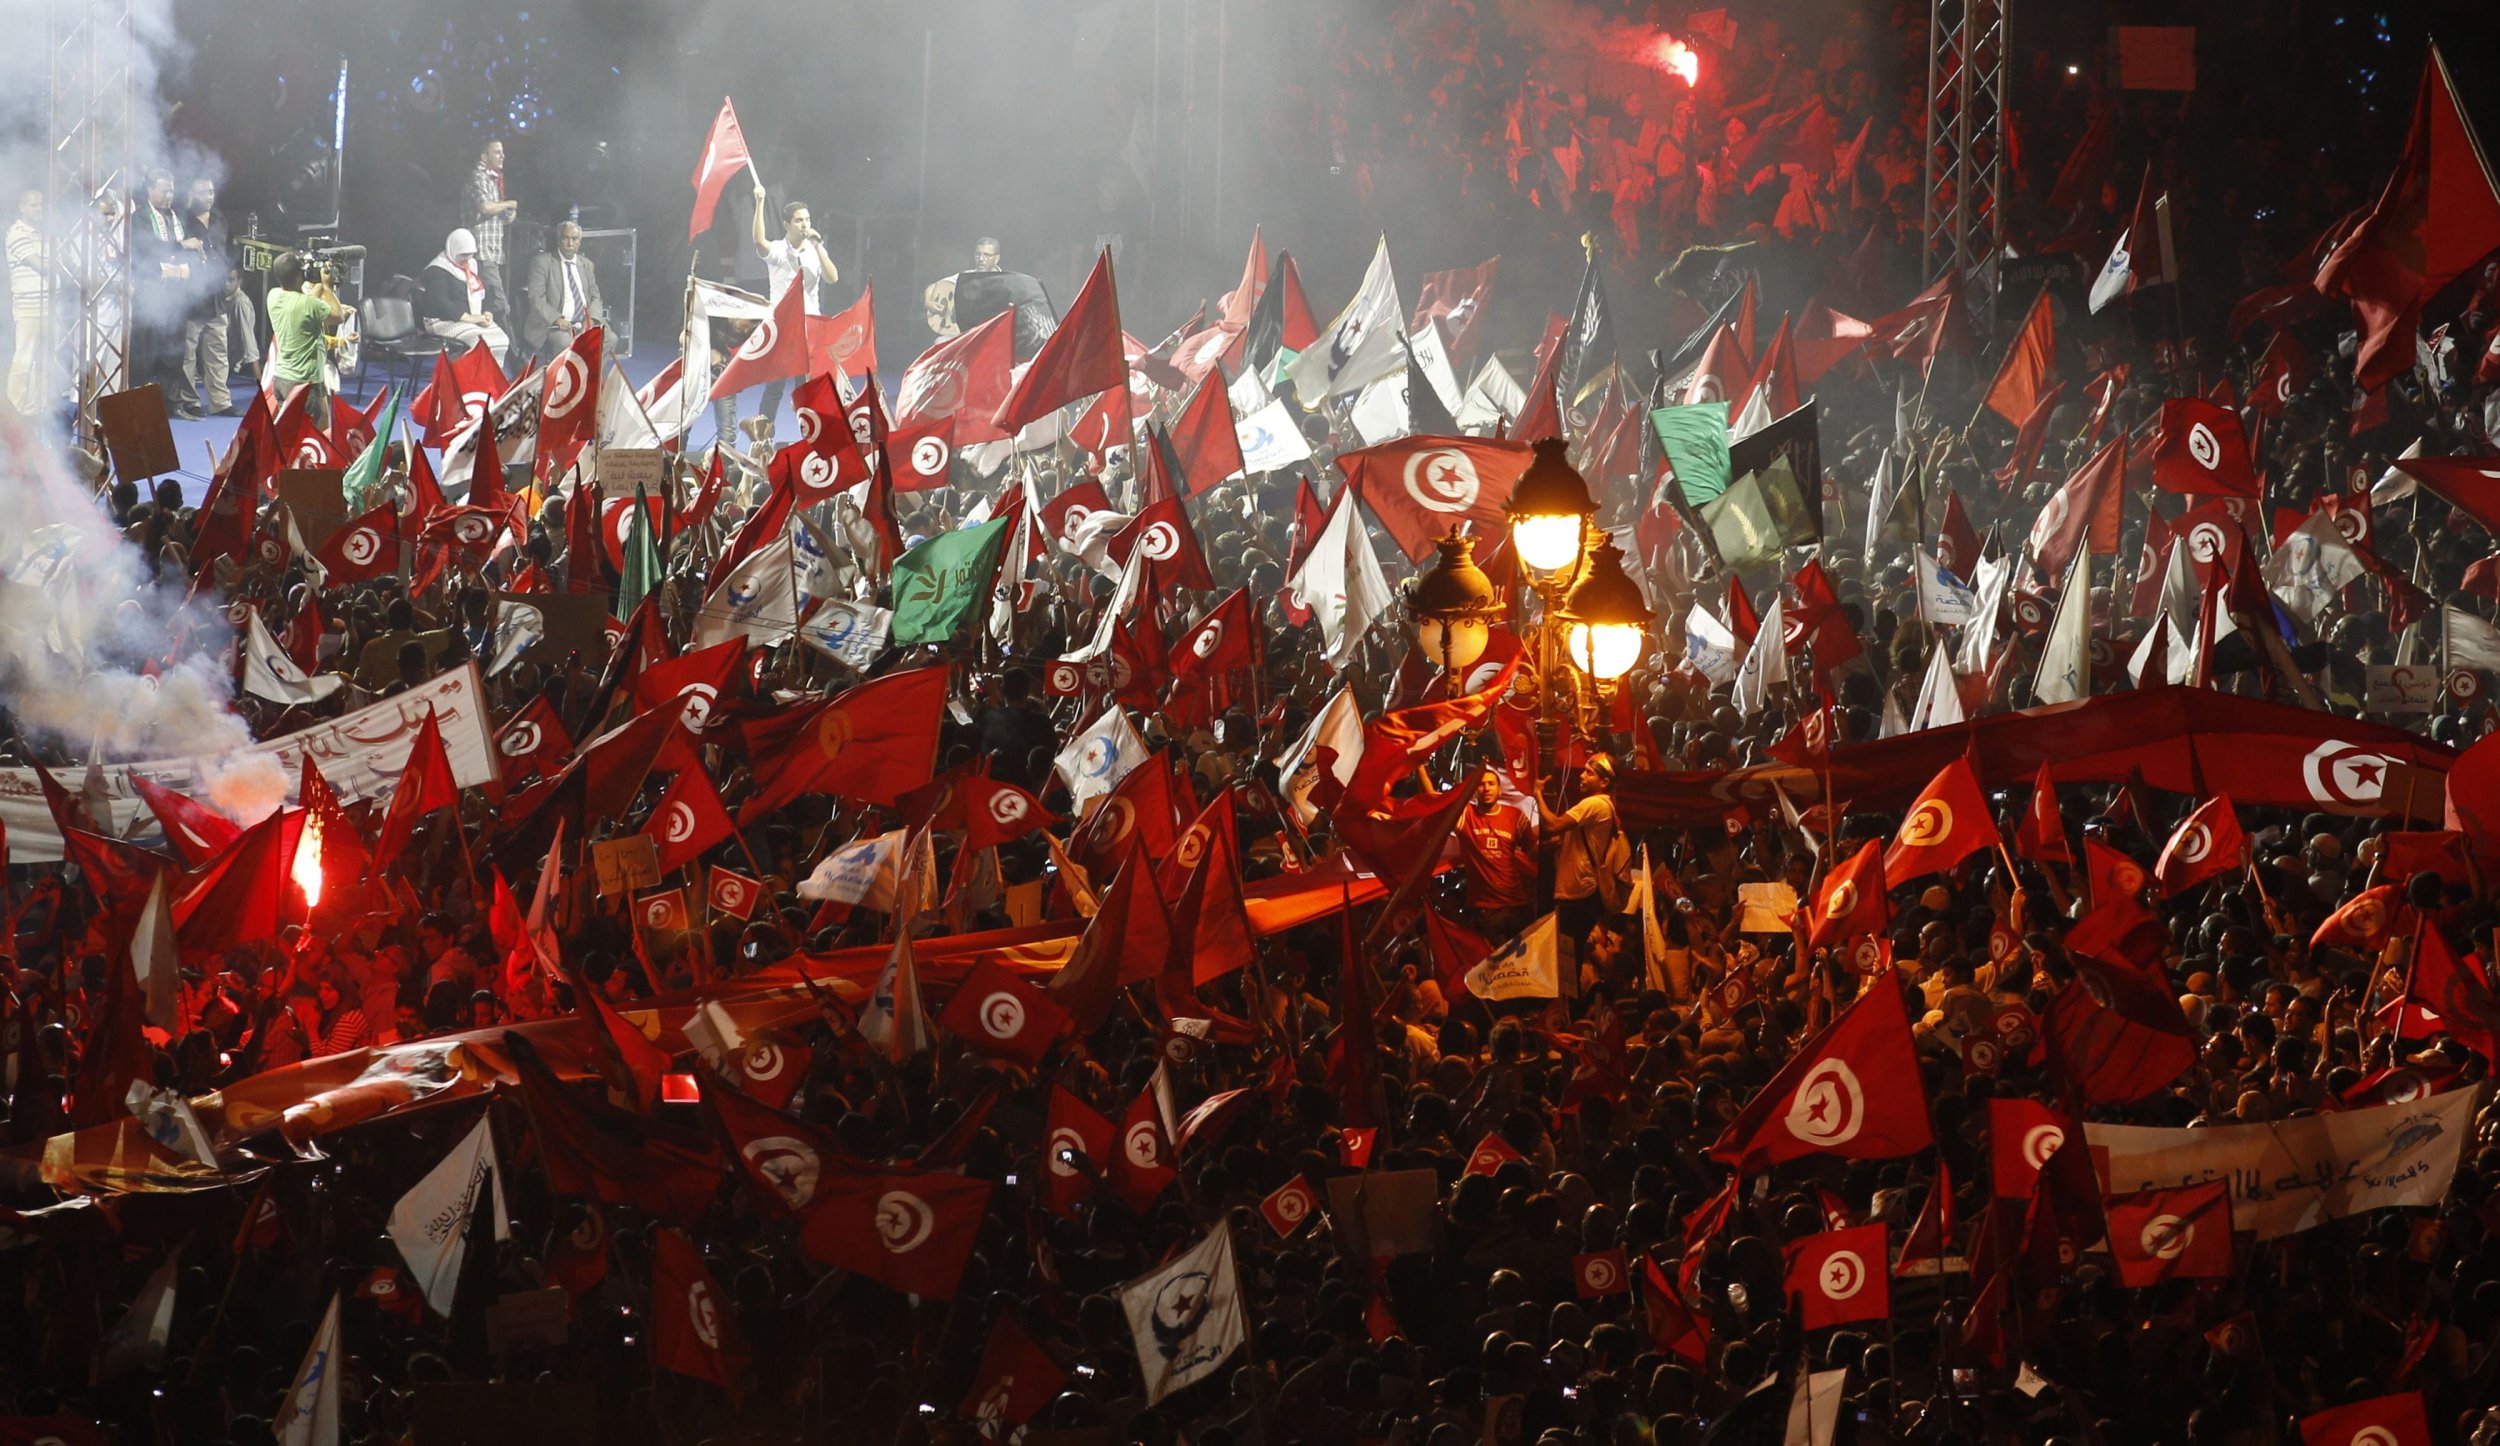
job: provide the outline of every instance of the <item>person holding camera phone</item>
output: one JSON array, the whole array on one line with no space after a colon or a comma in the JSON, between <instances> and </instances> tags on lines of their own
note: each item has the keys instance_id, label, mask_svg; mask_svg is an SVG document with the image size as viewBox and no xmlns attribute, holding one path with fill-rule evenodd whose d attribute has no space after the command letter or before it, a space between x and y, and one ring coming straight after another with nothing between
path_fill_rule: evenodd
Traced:
<instances>
[{"instance_id":1,"label":"person holding camera phone","mask_svg":"<svg viewBox=\"0 0 2500 1446\"><path fill-rule=\"evenodd\" d=\"M791 202L782 206L783 235L769 239L766 230L767 192L758 186L750 230L758 256L765 262L768 281L766 291L768 301L776 302L795 278L801 287L805 314L811 317L822 316L821 287L839 281L838 269L812 224L812 215L805 203ZM787 383L777 380L765 384L762 415L768 422L775 417Z\"/></svg>"}]
</instances>

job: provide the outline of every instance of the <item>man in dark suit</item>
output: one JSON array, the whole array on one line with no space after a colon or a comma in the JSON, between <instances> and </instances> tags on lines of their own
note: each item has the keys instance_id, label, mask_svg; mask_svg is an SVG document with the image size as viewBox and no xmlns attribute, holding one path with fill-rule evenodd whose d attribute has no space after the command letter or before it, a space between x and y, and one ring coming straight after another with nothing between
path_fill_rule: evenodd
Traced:
<instances>
[{"instance_id":1,"label":"man in dark suit","mask_svg":"<svg viewBox=\"0 0 2500 1446\"><path fill-rule=\"evenodd\" d=\"M568 346L584 328L605 324L606 314L592 261L582 254L582 230L569 220L555 230L555 250L533 256L526 284L527 314L523 339L544 363Z\"/></svg>"}]
</instances>

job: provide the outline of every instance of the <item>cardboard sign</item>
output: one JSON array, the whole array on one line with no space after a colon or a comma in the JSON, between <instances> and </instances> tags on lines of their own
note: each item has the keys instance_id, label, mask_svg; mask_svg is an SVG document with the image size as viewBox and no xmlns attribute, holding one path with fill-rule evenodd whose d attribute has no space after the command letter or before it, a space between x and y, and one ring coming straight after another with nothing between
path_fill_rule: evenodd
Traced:
<instances>
[{"instance_id":1,"label":"cardboard sign","mask_svg":"<svg viewBox=\"0 0 2500 1446\"><path fill-rule=\"evenodd\" d=\"M658 885L659 876L655 841L646 834L637 833L618 838L594 842L592 848L599 893L602 898L615 898Z\"/></svg>"},{"instance_id":2,"label":"cardboard sign","mask_svg":"<svg viewBox=\"0 0 2500 1446\"><path fill-rule=\"evenodd\" d=\"M96 402L98 423L114 475L121 480L137 482L176 471L180 464L161 387L152 383L101 397Z\"/></svg>"},{"instance_id":3,"label":"cardboard sign","mask_svg":"<svg viewBox=\"0 0 2500 1446\"><path fill-rule=\"evenodd\" d=\"M2436 666L2370 664L2367 669L2366 708L2373 714L2429 714L2440 710L2445 704L2444 677Z\"/></svg>"},{"instance_id":4,"label":"cardboard sign","mask_svg":"<svg viewBox=\"0 0 2500 1446\"><path fill-rule=\"evenodd\" d=\"M341 485L345 469L288 469L276 473L276 490L292 516L305 547L319 551L348 521Z\"/></svg>"},{"instance_id":5,"label":"cardboard sign","mask_svg":"<svg viewBox=\"0 0 2500 1446\"><path fill-rule=\"evenodd\" d=\"M648 497L657 499L665 495L665 453L659 448L607 448L600 451L597 464L597 475L602 498L631 500L639 487Z\"/></svg>"},{"instance_id":6,"label":"cardboard sign","mask_svg":"<svg viewBox=\"0 0 2500 1446\"><path fill-rule=\"evenodd\" d=\"M488 1308L486 1324L489 1352L499 1356L528 1345L560 1346L567 1343L571 1310L568 1293L560 1287L504 1294Z\"/></svg>"},{"instance_id":7,"label":"cardboard sign","mask_svg":"<svg viewBox=\"0 0 2500 1446\"><path fill-rule=\"evenodd\" d=\"M1356 1257L1370 1259L1428 1252L1434 1248L1439 1180L1433 1169L1409 1170L1369 1172L1332 1178L1328 1183L1330 1217L1340 1238Z\"/></svg>"}]
</instances>

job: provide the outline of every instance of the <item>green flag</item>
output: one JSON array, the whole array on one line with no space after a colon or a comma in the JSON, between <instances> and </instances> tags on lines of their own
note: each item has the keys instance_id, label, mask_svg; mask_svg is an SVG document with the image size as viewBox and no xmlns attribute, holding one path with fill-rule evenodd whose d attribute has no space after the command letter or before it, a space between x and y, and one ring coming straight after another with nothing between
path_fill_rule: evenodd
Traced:
<instances>
[{"instance_id":1,"label":"green flag","mask_svg":"<svg viewBox=\"0 0 2500 1446\"><path fill-rule=\"evenodd\" d=\"M948 642L987 599L1011 519L1001 517L973 528L943 534L907 551L895 563L891 573L893 612L891 639L895 645Z\"/></svg>"},{"instance_id":2,"label":"green flag","mask_svg":"<svg viewBox=\"0 0 2500 1446\"><path fill-rule=\"evenodd\" d=\"M1781 530L1757 474L1748 473L1697 510L1701 519L1710 528L1722 561L1733 569L1777 561L1782 547Z\"/></svg>"},{"instance_id":3,"label":"green flag","mask_svg":"<svg viewBox=\"0 0 2500 1446\"><path fill-rule=\"evenodd\" d=\"M623 549L621 577L614 614L618 619L630 619L641 602L660 582L663 566L657 543L651 532L645 490L638 484Z\"/></svg>"},{"instance_id":4,"label":"green flag","mask_svg":"<svg viewBox=\"0 0 2500 1446\"><path fill-rule=\"evenodd\" d=\"M1697 508L1727 492L1731 479L1727 404L1723 401L1653 409L1649 418L1687 503Z\"/></svg>"},{"instance_id":5,"label":"green flag","mask_svg":"<svg viewBox=\"0 0 2500 1446\"><path fill-rule=\"evenodd\" d=\"M372 440L346 471L341 479L341 492L347 517L354 518L371 509L371 494L379 484L385 454L397 422L399 410L399 389L395 385L390 393Z\"/></svg>"}]
</instances>

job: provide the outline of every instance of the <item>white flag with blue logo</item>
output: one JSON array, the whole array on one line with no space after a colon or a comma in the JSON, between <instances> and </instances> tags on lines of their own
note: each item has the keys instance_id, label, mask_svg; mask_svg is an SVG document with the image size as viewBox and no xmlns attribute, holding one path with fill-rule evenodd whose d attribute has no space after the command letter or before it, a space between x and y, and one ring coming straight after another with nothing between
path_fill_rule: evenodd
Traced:
<instances>
[{"instance_id":1,"label":"white flag with blue logo","mask_svg":"<svg viewBox=\"0 0 2500 1446\"><path fill-rule=\"evenodd\" d=\"M339 1378L342 1367L339 1323L340 1299L335 1292L271 1428L279 1446L337 1446L339 1439Z\"/></svg>"},{"instance_id":2,"label":"white flag with blue logo","mask_svg":"<svg viewBox=\"0 0 2500 1446\"><path fill-rule=\"evenodd\" d=\"M1201 1242L1160 1269L1121 1287L1120 1300L1131 1330L1150 1405L1215 1373L1248 1339L1227 1225L1220 1223Z\"/></svg>"},{"instance_id":3,"label":"white flag with blue logo","mask_svg":"<svg viewBox=\"0 0 2500 1446\"><path fill-rule=\"evenodd\" d=\"M1055 760L1055 768L1070 792L1072 804L1081 812L1093 798L1109 794L1126 775L1142 763L1149 749L1116 703L1096 722L1073 739Z\"/></svg>"}]
</instances>

